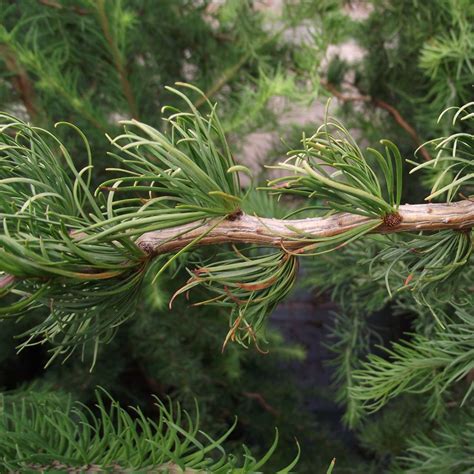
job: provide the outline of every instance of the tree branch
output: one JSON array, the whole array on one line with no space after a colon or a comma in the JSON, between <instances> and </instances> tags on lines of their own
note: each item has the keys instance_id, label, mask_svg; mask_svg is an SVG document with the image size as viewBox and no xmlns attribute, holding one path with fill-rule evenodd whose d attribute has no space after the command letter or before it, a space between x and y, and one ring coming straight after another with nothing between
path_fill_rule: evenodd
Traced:
<instances>
[{"instance_id":1,"label":"tree branch","mask_svg":"<svg viewBox=\"0 0 474 474\"><path fill-rule=\"evenodd\" d=\"M114 66L119 77L123 94L126 100L131 114L133 118L138 119L138 110L136 102L124 63L124 60L119 49L112 33L106 11L104 0L98 0L96 6L101 27L105 38L111 51Z\"/></svg>"},{"instance_id":2,"label":"tree branch","mask_svg":"<svg viewBox=\"0 0 474 474\"><path fill-rule=\"evenodd\" d=\"M59 10L68 10L82 16L89 14L90 12L86 9L75 6L66 6L53 0L38 0L39 3L45 6Z\"/></svg>"},{"instance_id":3,"label":"tree branch","mask_svg":"<svg viewBox=\"0 0 474 474\"><path fill-rule=\"evenodd\" d=\"M341 92L332 84L321 79L321 85L337 98L343 102L361 102L372 103L377 107L384 109L391 115L401 128L405 130L412 139L415 145L420 148L420 153L426 161L430 161L431 157L426 148L422 147L423 143L415 130L401 115L397 109L383 100L366 95L358 94L346 94Z\"/></svg>"},{"instance_id":4,"label":"tree branch","mask_svg":"<svg viewBox=\"0 0 474 474\"><path fill-rule=\"evenodd\" d=\"M267 402L263 395L257 392L247 392L245 391L241 393L246 397L250 399L256 400L261 407L266 411L277 417L279 416L279 412L271 405Z\"/></svg>"},{"instance_id":5,"label":"tree branch","mask_svg":"<svg viewBox=\"0 0 474 474\"><path fill-rule=\"evenodd\" d=\"M309 234L313 237L329 237L341 234L369 222L369 218L355 214L339 213L330 216L291 220L262 218L243 214L231 220L224 220L209 232L210 227L217 225L215 219L204 220L201 227L196 228L196 222L167 229L145 233L137 241L138 246L150 255L162 254L179 251L208 230L209 233L195 245L206 245L232 243L245 243L296 250L308 245L309 241L304 241L302 235ZM406 205L401 206L396 220L382 222L373 232L378 233L433 231L446 229L469 230L474 226L474 201L466 200L454 203ZM301 233L291 229L298 229Z\"/></svg>"},{"instance_id":6,"label":"tree branch","mask_svg":"<svg viewBox=\"0 0 474 474\"><path fill-rule=\"evenodd\" d=\"M7 45L0 44L0 55L4 59L6 68L12 75L12 83L22 101L31 120L37 125L42 122L42 114L37 104L33 84L29 77L27 72L23 67L16 59L14 54Z\"/></svg>"}]
</instances>

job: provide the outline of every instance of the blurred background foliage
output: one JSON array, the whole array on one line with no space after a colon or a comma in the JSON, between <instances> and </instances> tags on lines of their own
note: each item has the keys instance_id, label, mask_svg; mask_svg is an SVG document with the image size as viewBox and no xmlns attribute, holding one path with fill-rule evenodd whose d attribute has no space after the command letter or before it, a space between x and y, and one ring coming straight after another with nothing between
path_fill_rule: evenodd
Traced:
<instances>
[{"instance_id":1,"label":"blurred background foliage","mask_svg":"<svg viewBox=\"0 0 474 474\"><path fill-rule=\"evenodd\" d=\"M384 136L396 142L406 159L425 141L450 132L449 120L437 123L438 114L448 106L460 106L472 97L474 49L474 4L468 0L377 0L361 2L338 0L290 0L282 2L239 0L0 0L0 109L18 115L33 124L51 129L56 121L67 120L79 126L90 140L95 160L94 181L103 181L105 168L116 165L108 155L106 133L113 136L119 130L118 120L134 117L159 129L162 125L160 110L163 105L179 105L179 98L163 88L177 81L192 82L218 103L222 122L238 161L259 170L260 164L245 145L253 132L277 132L284 140L268 150L266 164L298 141L302 127L312 134L318 124L309 110L320 111L328 96L335 96L332 106L362 144L373 144ZM442 395L435 390L404 395L375 415L367 418L364 391L357 391L358 373L368 353L375 351L374 345L398 339L406 331L429 337L436 333L430 311L405 293L389 298L384 277L375 278L370 261L383 250L383 243L373 237L308 263L302 270L304 287L293 299L310 290L316 316L329 300L333 309L324 321L334 385L303 390L292 368L304 363L308 347L283 335L277 324L268 329L269 355L233 344L221 352L227 329L222 309L192 308L181 298L168 310L168 301L188 276L178 265L156 284L148 284L136 316L120 328L114 340L102 348L93 371L78 356L43 368L48 359L45 347L37 346L16 354L17 336L42 314L30 314L18 323L2 322L0 334L0 388L8 390L42 385L66 392L86 404L95 401L94 391L99 384L124 404L138 405L151 417L157 412L150 394L169 396L191 411L197 398L205 431L213 435L227 428L237 414L239 423L229 439L230 447L245 443L257 453L264 453L272 441L274 425L280 429L280 446L267 472L295 458L297 437L303 450L297 473L325 472L332 457L337 457L336 472L449 472L429 469L457 453L449 448L449 440L463 439L464 425L474 422L472 412L451 404L461 396L454 390ZM336 399L344 411L343 425L307 412L307 400L312 398ZM277 205L264 194L252 193L246 206L261 215L280 216L293 207L292 199ZM419 203L426 194L435 175L410 176L402 202ZM68 146L78 167L87 162L78 135L66 126L56 131ZM451 319L458 309L440 295L436 305ZM472 267L468 267L462 281L472 281ZM442 446L444 454L436 453L432 446Z\"/></svg>"}]
</instances>

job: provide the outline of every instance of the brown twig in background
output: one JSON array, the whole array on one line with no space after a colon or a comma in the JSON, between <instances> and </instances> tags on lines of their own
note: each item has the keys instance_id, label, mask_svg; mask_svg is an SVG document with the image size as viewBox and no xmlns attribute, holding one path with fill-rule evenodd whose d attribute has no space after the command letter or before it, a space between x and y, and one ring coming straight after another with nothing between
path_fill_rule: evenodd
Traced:
<instances>
[{"instance_id":1,"label":"brown twig in background","mask_svg":"<svg viewBox=\"0 0 474 474\"><path fill-rule=\"evenodd\" d=\"M249 59L252 54L249 53L242 56L239 61L235 64L226 69L218 79L212 84L210 88L206 91L204 96L200 96L194 103L195 107L199 108L210 98L220 91L224 86L240 69Z\"/></svg>"},{"instance_id":2,"label":"brown twig in background","mask_svg":"<svg viewBox=\"0 0 474 474\"><path fill-rule=\"evenodd\" d=\"M354 101L361 102L372 102L372 97L367 95L343 93L336 88L336 86L322 79L320 82L321 85L335 97L343 102L350 102Z\"/></svg>"},{"instance_id":3,"label":"brown twig in background","mask_svg":"<svg viewBox=\"0 0 474 474\"><path fill-rule=\"evenodd\" d=\"M270 413L274 416L279 416L279 412L271 405L270 405L260 393L256 392L242 392L243 395L248 398L256 400L261 407L266 411Z\"/></svg>"},{"instance_id":4,"label":"brown twig in background","mask_svg":"<svg viewBox=\"0 0 474 474\"><path fill-rule=\"evenodd\" d=\"M406 121L394 107L380 99L375 99L374 101L375 105L388 111L392 115L395 120L411 137L413 141L419 150L420 154L423 156L424 160L429 161L432 159L429 153L425 147L423 147L423 142L421 141L414 128L407 123Z\"/></svg>"},{"instance_id":5,"label":"brown twig in background","mask_svg":"<svg viewBox=\"0 0 474 474\"><path fill-rule=\"evenodd\" d=\"M194 103L197 108L201 107L205 102L211 98L223 88L237 73L251 58L254 52L275 39L284 31L284 27L279 28L274 34L259 43L261 44L254 45L253 51L248 52L242 55L240 59L234 64L227 68L217 79L205 93L203 97L199 97Z\"/></svg>"},{"instance_id":6,"label":"brown twig in background","mask_svg":"<svg viewBox=\"0 0 474 474\"><path fill-rule=\"evenodd\" d=\"M114 66L118 73L123 93L128 105L131 114L133 118L138 119L138 111L136 101L128 78L126 69L124 65L122 56L119 50L111 31L110 26L105 7L105 3L104 0L97 0L96 6L100 24L106 40L111 51Z\"/></svg>"},{"instance_id":7,"label":"brown twig in background","mask_svg":"<svg viewBox=\"0 0 474 474\"><path fill-rule=\"evenodd\" d=\"M66 6L59 3L53 0L38 0L39 3L43 5L48 7L53 8L60 10L68 10L83 16L88 14L90 13L87 9L81 8L77 6Z\"/></svg>"},{"instance_id":8,"label":"brown twig in background","mask_svg":"<svg viewBox=\"0 0 474 474\"><path fill-rule=\"evenodd\" d=\"M6 68L12 75L11 80L14 87L21 99L32 122L38 125L42 120L42 115L38 106L33 85L26 71L21 64L17 61L13 52L7 45L0 45L0 56L3 57Z\"/></svg>"},{"instance_id":9,"label":"brown twig in background","mask_svg":"<svg viewBox=\"0 0 474 474\"><path fill-rule=\"evenodd\" d=\"M420 153L426 161L430 161L432 159L426 148L422 147L423 143L415 130L401 115L396 108L384 101L383 100L366 95L360 94L349 94L341 92L332 84L326 81L322 80L321 85L338 99L344 102L361 102L372 103L377 107L384 109L390 114L401 128L405 130L419 150Z\"/></svg>"}]
</instances>

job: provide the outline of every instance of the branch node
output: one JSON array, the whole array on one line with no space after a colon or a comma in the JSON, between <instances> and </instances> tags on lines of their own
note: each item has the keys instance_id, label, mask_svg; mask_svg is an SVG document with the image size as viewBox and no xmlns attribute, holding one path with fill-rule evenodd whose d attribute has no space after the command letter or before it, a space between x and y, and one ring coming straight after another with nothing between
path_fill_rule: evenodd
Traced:
<instances>
[{"instance_id":1,"label":"branch node","mask_svg":"<svg viewBox=\"0 0 474 474\"><path fill-rule=\"evenodd\" d=\"M393 212L395 213L391 213L384 216L383 221L384 226L388 228L392 228L396 227L401 224L402 220L403 220L401 215L397 212Z\"/></svg>"},{"instance_id":2,"label":"branch node","mask_svg":"<svg viewBox=\"0 0 474 474\"><path fill-rule=\"evenodd\" d=\"M146 241L142 241L137 244L140 249L149 257L152 257L156 255L156 250L154 244L150 242Z\"/></svg>"},{"instance_id":3,"label":"branch node","mask_svg":"<svg viewBox=\"0 0 474 474\"><path fill-rule=\"evenodd\" d=\"M226 220L231 221L241 220L240 219L243 214L243 211L240 209L238 209L227 215Z\"/></svg>"}]
</instances>

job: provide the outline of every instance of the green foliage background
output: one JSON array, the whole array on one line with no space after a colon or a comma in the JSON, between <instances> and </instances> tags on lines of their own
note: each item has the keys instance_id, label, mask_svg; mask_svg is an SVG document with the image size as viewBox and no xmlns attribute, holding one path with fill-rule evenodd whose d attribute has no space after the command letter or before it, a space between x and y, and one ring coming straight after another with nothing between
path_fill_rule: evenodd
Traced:
<instances>
[{"instance_id":1,"label":"green foliage background","mask_svg":"<svg viewBox=\"0 0 474 474\"><path fill-rule=\"evenodd\" d=\"M287 1L280 16L262 8L261 2L230 0L216 4L208 1L174 0L155 2L150 0L0 1L0 108L50 130L56 121L70 121L82 129L90 141L95 159L93 178L97 184L105 179L105 168L114 166L105 134L118 135L118 120L134 117L159 129L162 125L160 108L165 105L183 106L183 101L163 87L178 81L190 81L218 101L220 118L234 152L238 152L246 134L258 130L277 130L290 146L298 146L293 125L280 123L271 98L284 96L289 103L306 105L316 98L325 99L332 89L371 97L371 101L340 101L337 113L360 141L373 144L385 136L398 145L403 157L411 159L419 144L456 131L469 132L469 122L436 121L440 112L449 106L461 106L472 98L474 47L474 6L467 0L420 2L416 0L362 2L369 12L366 19L354 20L347 13L353 5L342 1ZM151 393L163 400L168 396L192 412L198 400L202 428L213 437L224 433L238 414L238 423L225 445L236 453L245 442L257 456L264 454L273 441L273 426L279 426L279 447L264 472L274 472L296 457L295 435L302 446L302 456L296 472L325 472L332 457L337 457L336 472L470 472L473 466L469 445L474 421L467 394L472 386L472 292L465 292L473 278L472 266L465 266L460 277L421 297L413 293L396 291L414 268L403 252L394 255L376 235L353 244L341 251L315 258L304 266L305 285L337 303L329 346L333 353L334 390L325 396L336 397L345 411L344 422L351 435L342 441L332 427L304 412L303 395L285 362L304 360L303 348L287 343L276 329L268 329L270 356L232 344L220 353L228 329L225 308L190 308L182 297L168 310L169 299L188 277L179 260L158 283L147 282L146 296L139 302L136 316L120 327L115 338L101 349L94 368L90 372L90 353L43 367L48 361L47 346L37 346L15 354L16 336L44 317L40 308L18 322L2 321L0 336L0 385L3 390L21 389L8 397L22 397L25 389L38 391L38 402L50 392L69 393L75 399L93 407L97 385L103 387L123 405L138 405L151 419L159 415ZM401 202L421 202L439 176L439 168L408 177ZM352 39L366 49L362 60L354 63L337 56L327 61L327 46ZM68 127L59 127L55 132L69 148L78 169L88 161L78 135ZM291 197L277 209L258 193L250 205L271 216L296 205ZM392 347L380 325L380 313L406 332ZM411 138L380 102L392 105L415 130L418 139ZM66 407L66 395L53 400L52 406ZM379 342L393 350L389 355L374 346ZM247 394L261 394L265 405ZM386 262L399 262L387 273ZM312 136L316 124L309 124L308 135ZM452 182L453 175L446 172L445 183ZM437 318L449 329L441 331Z\"/></svg>"}]
</instances>

